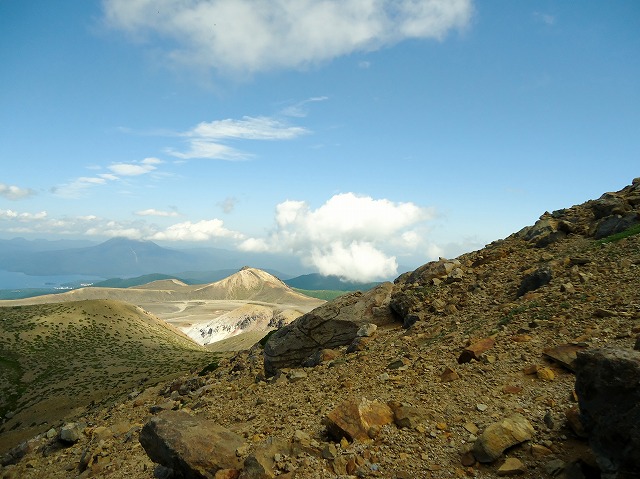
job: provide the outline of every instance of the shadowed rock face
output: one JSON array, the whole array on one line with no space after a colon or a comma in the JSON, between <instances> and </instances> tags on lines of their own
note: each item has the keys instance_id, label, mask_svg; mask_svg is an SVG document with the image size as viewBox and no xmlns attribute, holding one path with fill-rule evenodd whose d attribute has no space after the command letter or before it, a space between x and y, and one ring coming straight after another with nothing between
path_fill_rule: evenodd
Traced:
<instances>
[{"instance_id":1,"label":"shadowed rock face","mask_svg":"<svg viewBox=\"0 0 640 479\"><path fill-rule=\"evenodd\" d=\"M244 443L242 437L211 421L198 419L181 411L167 411L151 419L142 429L139 439L141 444L151 459L156 462L175 471L181 477L188 479L213 479L219 469L240 468L240 462L235 453L236 449Z\"/></svg>"},{"instance_id":2,"label":"shadowed rock face","mask_svg":"<svg viewBox=\"0 0 640 479\"><path fill-rule=\"evenodd\" d=\"M393 284L386 282L365 293L357 292L343 296L332 302L321 306L306 314L279 330L271 336L265 346L264 355L265 374L271 377L278 369L299 366L314 353L322 349L332 348L350 344L357 336L357 332L364 323L382 325L396 321L389 307L389 299Z\"/></svg>"},{"instance_id":3,"label":"shadowed rock face","mask_svg":"<svg viewBox=\"0 0 640 479\"><path fill-rule=\"evenodd\" d=\"M578 396L582 422L604 477L612 479L623 479L637 477L640 470L640 351L608 348L578 352L575 364L577 372L576 383L576 391Z\"/></svg>"}]
</instances>

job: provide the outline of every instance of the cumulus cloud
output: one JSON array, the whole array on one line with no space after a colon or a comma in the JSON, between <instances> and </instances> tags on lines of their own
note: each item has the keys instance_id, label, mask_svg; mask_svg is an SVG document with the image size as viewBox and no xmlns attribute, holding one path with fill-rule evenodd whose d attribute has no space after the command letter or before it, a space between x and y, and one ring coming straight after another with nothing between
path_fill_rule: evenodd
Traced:
<instances>
[{"instance_id":1,"label":"cumulus cloud","mask_svg":"<svg viewBox=\"0 0 640 479\"><path fill-rule=\"evenodd\" d=\"M104 0L103 5L105 20L111 27L128 32L138 40L161 38L170 40L162 44L173 46L165 55L172 62L214 69L224 73L251 73L276 69L303 68L357 52L373 51L409 39L442 39L450 30L464 28L472 14L472 0L282 0L267 2L260 0L166 0L160 2L145 0Z\"/></svg>"},{"instance_id":2,"label":"cumulus cloud","mask_svg":"<svg viewBox=\"0 0 640 479\"><path fill-rule=\"evenodd\" d=\"M31 213L27 212L23 213L19 213L13 210L7 209L8 210L0 209L0 219L7 220L13 220L21 222L39 221L45 219L48 215L46 211L35 213Z\"/></svg>"},{"instance_id":3,"label":"cumulus cloud","mask_svg":"<svg viewBox=\"0 0 640 479\"><path fill-rule=\"evenodd\" d=\"M199 221L194 223L189 221L175 224L164 230L151 235L148 239L154 240L177 241L207 241L216 238L231 238L239 240L243 238L243 234L227 229L224 225L223 221L217 219Z\"/></svg>"},{"instance_id":4,"label":"cumulus cloud","mask_svg":"<svg viewBox=\"0 0 640 479\"><path fill-rule=\"evenodd\" d=\"M18 200L26 198L35 195L35 191L31 189L27 188L21 188L17 186L0 183L0 196L10 200Z\"/></svg>"},{"instance_id":5,"label":"cumulus cloud","mask_svg":"<svg viewBox=\"0 0 640 479\"><path fill-rule=\"evenodd\" d=\"M247 251L286 251L299 255L306 264L314 267L323 274L337 275L349 280L366 281L391 277L398 272L396 256L386 251L392 243L399 252L413 251L421 246L421 240L414 227L433 217L433 211L408 202L398 203L385 199L374 199L368 196L360 196L353 193L337 194L314 211L305 201L288 200L277 205L275 215L276 228L268 239L249 238L242 242L238 248Z\"/></svg>"}]
</instances>

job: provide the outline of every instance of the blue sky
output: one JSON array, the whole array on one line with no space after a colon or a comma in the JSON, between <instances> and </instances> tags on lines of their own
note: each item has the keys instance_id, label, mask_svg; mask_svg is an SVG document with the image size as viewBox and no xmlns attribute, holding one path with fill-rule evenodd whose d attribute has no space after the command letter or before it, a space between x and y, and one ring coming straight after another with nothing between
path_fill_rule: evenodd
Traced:
<instances>
[{"instance_id":1,"label":"blue sky","mask_svg":"<svg viewBox=\"0 0 640 479\"><path fill-rule=\"evenodd\" d=\"M365 280L394 276L398 265L418 265L441 256L452 257L508 235L533 222L544 212L577 204L621 188L640 175L640 4L636 0L601 2L426 0L207 0L112 0L96 1L0 0L0 238L81 238L99 241L115 236L152 240L169 247L210 246L251 251L276 251L294 254L312 271Z\"/></svg>"}]
</instances>

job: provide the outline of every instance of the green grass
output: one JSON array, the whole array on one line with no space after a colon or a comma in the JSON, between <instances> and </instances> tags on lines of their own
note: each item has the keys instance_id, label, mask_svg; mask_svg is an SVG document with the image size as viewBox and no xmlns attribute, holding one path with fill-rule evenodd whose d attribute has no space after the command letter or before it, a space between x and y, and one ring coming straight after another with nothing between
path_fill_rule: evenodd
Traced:
<instances>
[{"instance_id":1,"label":"green grass","mask_svg":"<svg viewBox=\"0 0 640 479\"><path fill-rule=\"evenodd\" d=\"M616 242L625 238L636 235L636 234L640 234L640 223L626 230L604 238L597 240L596 244L600 245L609 243Z\"/></svg>"}]
</instances>

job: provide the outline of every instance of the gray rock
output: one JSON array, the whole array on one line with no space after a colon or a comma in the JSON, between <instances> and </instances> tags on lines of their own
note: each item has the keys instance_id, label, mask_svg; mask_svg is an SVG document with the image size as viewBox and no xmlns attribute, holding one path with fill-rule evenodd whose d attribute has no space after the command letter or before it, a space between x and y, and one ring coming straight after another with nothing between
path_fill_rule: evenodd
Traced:
<instances>
[{"instance_id":1,"label":"gray rock","mask_svg":"<svg viewBox=\"0 0 640 479\"><path fill-rule=\"evenodd\" d=\"M77 423L68 423L63 426L60 431L59 437L62 442L70 444L76 443L82 436L82 432L85 426Z\"/></svg>"},{"instance_id":2,"label":"gray rock","mask_svg":"<svg viewBox=\"0 0 640 479\"><path fill-rule=\"evenodd\" d=\"M577 373L575 387L578 398L582 423L603 474L603 478L614 479L638 478L636 471L640 471L640 351L602 348L579 352L575 364Z\"/></svg>"},{"instance_id":3,"label":"gray rock","mask_svg":"<svg viewBox=\"0 0 640 479\"><path fill-rule=\"evenodd\" d=\"M522 280L519 288L517 293L517 297L522 296L528 292L533 291L550 282L552 278L552 271L550 267L542 267L531 273L525 276Z\"/></svg>"},{"instance_id":4,"label":"gray rock","mask_svg":"<svg viewBox=\"0 0 640 479\"><path fill-rule=\"evenodd\" d=\"M204 420L192 416L182 411L165 411L147 422L140 433L139 440L151 460L175 471L185 479L213 479L217 471L221 469L240 469L241 463L235 452L244 443L243 438L212 421Z\"/></svg>"},{"instance_id":5,"label":"gray rock","mask_svg":"<svg viewBox=\"0 0 640 479\"><path fill-rule=\"evenodd\" d=\"M640 214L636 213L629 213L623 216L619 215L615 215L604 218L596 224L594 235L595 239L600 239L618 233L622 232L640 223Z\"/></svg>"},{"instance_id":6,"label":"gray rock","mask_svg":"<svg viewBox=\"0 0 640 479\"><path fill-rule=\"evenodd\" d=\"M357 332L363 324L370 323L378 325L390 324L395 319L389 307L390 295L393 287L393 283L385 282L365 293L357 292L342 296L313 310L280 329L271 335L264 348L264 368L266 376L273 376L280 368L291 367L299 367L318 350L337 347L350 344L357 336Z\"/></svg>"}]
</instances>

